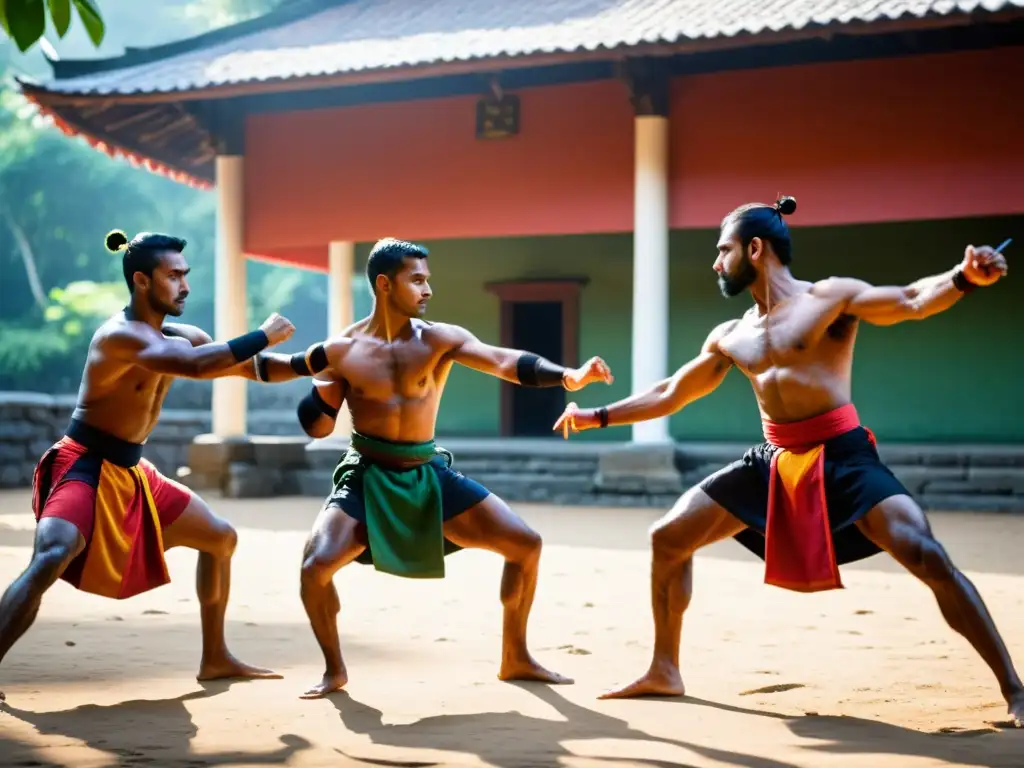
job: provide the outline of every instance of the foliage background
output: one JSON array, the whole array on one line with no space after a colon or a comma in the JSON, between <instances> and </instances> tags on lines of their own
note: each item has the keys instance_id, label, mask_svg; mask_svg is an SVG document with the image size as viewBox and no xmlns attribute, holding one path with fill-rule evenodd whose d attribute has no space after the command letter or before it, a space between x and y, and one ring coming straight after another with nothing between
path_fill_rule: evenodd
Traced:
<instances>
[{"instance_id":1,"label":"foliage background","mask_svg":"<svg viewBox=\"0 0 1024 768\"><path fill-rule=\"evenodd\" d=\"M117 227L132 235L140 231L165 231L188 239L186 254L192 267L190 300L183 320L213 331L213 254L215 243L215 194L192 189L110 158L48 125L16 91L13 75L49 79L51 71L38 45L22 55L11 41L0 38L0 389L64 393L76 392L89 336L99 322L125 304L128 295L118 260L103 248L104 234ZM117 56L127 46L144 47L186 37L269 11L279 0L97 0L108 29L102 45L95 49L81 24L74 22L62 41L49 29L47 39L62 59ZM283 313L295 322L298 331L290 346L300 349L326 333L326 276L249 261L247 271L250 322L257 325L271 310ZM168 407L209 407L210 382L178 381L167 402ZM250 388L250 407L293 407L291 386ZM368 307L362 280L355 280L357 314Z\"/></svg>"}]
</instances>

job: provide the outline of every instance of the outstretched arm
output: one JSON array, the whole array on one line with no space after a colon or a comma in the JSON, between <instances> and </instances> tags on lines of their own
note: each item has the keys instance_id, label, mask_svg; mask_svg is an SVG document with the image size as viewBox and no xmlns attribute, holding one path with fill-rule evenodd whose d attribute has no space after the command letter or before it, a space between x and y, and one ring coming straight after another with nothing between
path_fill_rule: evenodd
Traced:
<instances>
[{"instance_id":1,"label":"outstretched arm","mask_svg":"<svg viewBox=\"0 0 1024 768\"><path fill-rule=\"evenodd\" d=\"M445 326L442 331L446 335L449 346L446 357L454 362L518 385L532 387L548 387L561 386L570 391L574 391L596 381L612 382L610 371L604 361L595 357L579 368L566 368L527 351L492 346L481 341L465 329L455 326Z\"/></svg>"},{"instance_id":2,"label":"outstretched arm","mask_svg":"<svg viewBox=\"0 0 1024 768\"><path fill-rule=\"evenodd\" d=\"M988 246L977 248L968 245L963 262L955 267L942 273L922 278L906 286L874 286L859 280L842 278L826 281L825 291L839 291L846 301L843 312L875 325L884 326L911 320L920 320L949 309L966 293L977 287L990 285L1007 273L1005 256Z\"/></svg>"},{"instance_id":3,"label":"outstretched arm","mask_svg":"<svg viewBox=\"0 0 1024 768\"><path fill-rule=\"evenodd\" d=\"M647 390L601 408L581 409L571 402L554 426L554 430L562 429L567 438L568 432L598 427L625 425L671 415L693 402L711 393L721 384L733 363L719 348L718 343L739 321L733 320L717 326L708 336L699 354L676 371L674 375L659 382Z\"/></svg>"},{"instance_id":4,"label":"outstretched arm","mask_svg":"<svg viewBox=\"0 0 1024 768\"><path fill-rule=\"evenodd\" d=\"M218 372L223 372L249 360L268 346L287 340L295 330L289 321L274 314L260 328L226 342L209 342L194 344L186 338L173 335L169 337L150 328L131 323L118 328L104 337L101 343L101 352L116 359L132 363L151 372L196 379L209 378Z\"/></svg>"},{"instance_id":5,"label":"outstretched arm","mask_svg":"<svg viewBox=\"0 0 1024 768\"><path fill-rule=\"evenodd\" d=\"M303 352L290 355L272 352L261 352L250 359L226 369L208 371L195 378L207 379L236 376L266 383L279 383L317 374L327 366L326 342L319 342L312 345ZM195 326L184 324L168 324L163 325L163 333L185 339L195 346L212 343L213 339L208 333Z\"/></svg>"}]
</instances>

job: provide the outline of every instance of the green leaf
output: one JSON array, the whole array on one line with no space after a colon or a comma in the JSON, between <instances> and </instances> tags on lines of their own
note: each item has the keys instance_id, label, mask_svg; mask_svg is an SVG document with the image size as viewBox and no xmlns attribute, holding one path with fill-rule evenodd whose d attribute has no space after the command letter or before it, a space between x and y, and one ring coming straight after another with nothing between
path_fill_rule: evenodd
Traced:
<instances>
[{"instance_id":1,"label":"green leaf","mask_svg":"<svg viewBox=\"0 0 1024 768\"><path fill-rule=\"evenodd\" d=\"M53 322L62 320L66 315L66 310L62 307L58 305L51 305L46 307L44 314L45 320Z\"/></svg>"},{"instance_id":2,"label":"green leaf","mask_svg":"<svg viewBox=\"0 0 1024 768\"><path fill-rule=\"evenodd\" d=\"M6 0L7 25L10 35L21 52L26 52L45 32L46 19L45 8L42 0Z\"/></svg>"},{"instance_id":3,"label":"green leaf","mask_svg":"<svg viewBox=\"0 0 1024 768\"><path fill-rule=\"evenodd\" d=\"M91 40L95 46L99 46L104 38L105 32L105 27L104 22L98 10L90 0L73 0L74 4Z\"/></svg>"},{"instance_id":4,"label":"green leaf","mask_svg":"<svg viewBox=\"0 0 1024 768\"><path fill-rule=\"evenodd\" d=\"M71 20L71 4L70 0L47 0L54 27L59 37L63 39L69 28Z\"/></svg>"}]
</instances>

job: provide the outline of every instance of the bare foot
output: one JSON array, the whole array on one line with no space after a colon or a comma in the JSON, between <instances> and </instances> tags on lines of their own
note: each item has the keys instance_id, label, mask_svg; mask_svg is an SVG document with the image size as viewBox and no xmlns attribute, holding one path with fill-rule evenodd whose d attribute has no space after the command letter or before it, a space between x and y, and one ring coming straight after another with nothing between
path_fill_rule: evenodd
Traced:
<instances>
[{"instance_id":1,"label":"bare foot","mask_svg":"<svg viewBox=\"0 0 1024 768\"><path fill-rule=\"evenodd\" d=\"M634 698L648 696L680 696L685 694L685 687L677 667L653 665L648 672L635 681L625 686L605 692L597 698L601 699Z\"/></svg>"},{"instance_id":2,"label":"bare foot","mask_svg":"<svg viewBox=\"0 0 1024 768\"><path fill-rule=\"evenodd\" d=\"M572 679L546 669L527 654L526 658L509 661L504 661L497 677L503 681L511 681L515 680L526 681L536 681L557 684L573 684Z\"/></svg>"},{"instance_id":3,"label":"bare foot","mask_svg":"<svg viewBox=\"0 0 1024 768\"><path fill-rule=\"evenodd\" d=\"M201 667L196 679L200 681L234 678L257 679L282 679L282 675L276 673L270 670L249 665L239 661L226 651L223 656L209 661L204 659L201 663Z\"/></svg>"},{"instance_id":4,"label":"bare foot","mask_svg":"<svg viewBox=\"0 0 1024 768\"><path fill-rule=\"evenodd\" d=\"M342 689L348 681L347 672L343 672L335 675L325 673L320 683L309 689L299 697L303 699L316 699L321 698L331 693Z\"/></svg>"},{"instance_id":5,"label":"bare foot","mask_svg":"<svg viewBox=\"0 0 1024 768\"><path fill-rule=\"evenodd\" d=\"M1008 713L1010 717L1010 721L1014 728L1024 728L1024 691L1023 691L1010 698L1008 705Z\"/></svg>"}]
</instances>

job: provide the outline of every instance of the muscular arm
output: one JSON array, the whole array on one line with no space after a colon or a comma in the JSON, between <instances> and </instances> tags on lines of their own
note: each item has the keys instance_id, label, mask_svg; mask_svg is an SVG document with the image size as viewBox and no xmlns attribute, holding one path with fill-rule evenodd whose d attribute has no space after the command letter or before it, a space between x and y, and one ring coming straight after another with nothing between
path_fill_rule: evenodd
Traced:
<instances>
[{"instance_id":1,"label":"muscular arm","mask_svg":"<svg viewBox=\"0 0 1024 768\"><path fill-rule=\"evenodd\" d=\"M562 385L566 369L562 366L525 351L492 346L481 341L468 331L458 326L446 326L443 331L451 346L447 353L448 359L472 369L500 378L511 383L529 386L549 387Z\"/></svg>"},{"instance_id":2,"label":"muscular arm","mask_svg":"<svg viewBox=\"0 0 1024 768\"><path fill-rule=\"evenodd\" d=\"M109 333L101 342L101 351L113 358L132 363L152 372L196 379L211 378L243 364L252 365L246 360L267 346L267 337L263 331L255 331L228 342L214 342L203 332L193 326L176 326L171 336L126 325Z\"/></svg>"},{"instance_id":3,"label":"muscular arm","mask_svg":"<svg viewBox=\"0 0 1024 768\"><path fill-rule=\"evenodd\" d=\"M318 362L309 365L317 344L313 344L304 352L293 355L271 352L260 352L255 357L225 369L208 371L193 378L207 379L236 376L266 383L280 383L311 375L319 372ZM168 324L163 325L163 331L167 335L185 339L195 346L212 343L213 339L208 333L195 326L184 324ZM304 366L311 369L305 373Z\"/></svg>"},{"instance_id":4,"label":"muscular arm","mask_svg":"<svg viewBox=\"0 0 1024 768\"><path fill-rule=\"evenodd\" d=\"M732 361L719 348L718 343L738 321L733 320L716 327L708 336L699 354L676 371L674 375L656 384L648 390L629 397L606 406L609 426L625 425L667 416L677 412L689 404L711 393L721 384L732 365Z\"/></svg>"},{"instance_id":5,"label":"muscular arm","mask_svg":"<svg viewBox=\"0 0 1024 768\"><path fill-rule=\"evenodd\" d=\"M884 326L911 320L921 320L946 310L953 306L964 294L954 285L954 277L959 267L955 267L943 273L922 278L906 286L873 286L863 281L849 278L837 278L827 281L826 290L839 292L845 300L844 313L858 318L873 325Z\"/></svg>"}]
</instances>

